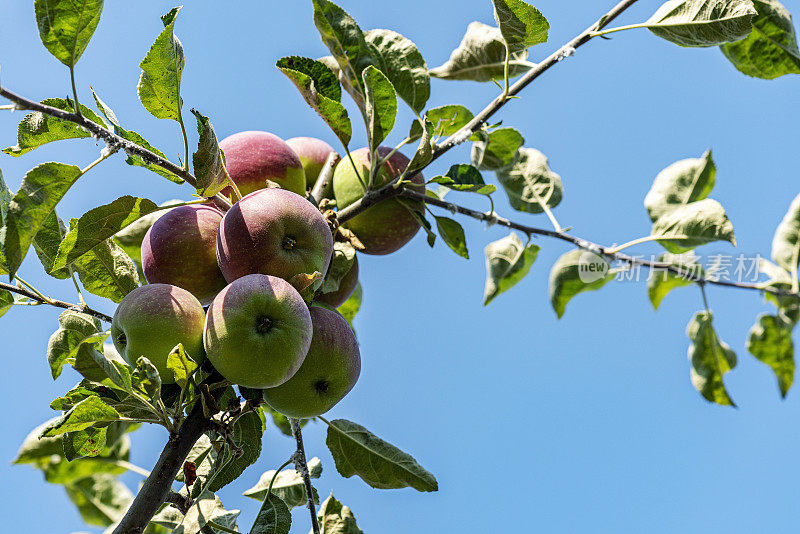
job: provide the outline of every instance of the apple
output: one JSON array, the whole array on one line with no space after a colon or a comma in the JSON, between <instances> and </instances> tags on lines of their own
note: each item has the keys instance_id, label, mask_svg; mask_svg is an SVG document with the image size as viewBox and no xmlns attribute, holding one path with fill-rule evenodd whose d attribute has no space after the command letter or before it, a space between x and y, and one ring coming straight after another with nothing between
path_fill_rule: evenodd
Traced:
<instances>
[{"instance_id":1,"label":"apple","mask_svg":"<svg viewBox=\"0 0 800 534\"><path fill-rule=\"evenodd\" d=\"M307 188L312 188L316 181L329 155L336 152L329 144L319 139L311 137L296 137L286 140L286 142L298 156L301 162L305 172Z\"/></svg>"},{"instance_id":2,"label":"apple","mask_svg":"<svg viewBox=\"0 0 800 534\"><path fill-rule=\"evenodd\" d=\"M173 285L156 283L139 287L125 296L118 306L112 319L111 336L115 347L121 356L130 364L135 365L139 357L144 356L156 367L163 383L175 383L174 373L166 366L168 354L180 343L186 351L198 364L204 360L203 341L203 333L205 314L202 305L191 292Z\"/></svg>"},{"instance_id":3,"label":"apple","mask_svg":"<svg viewBox=\"0 0 800 534\"><path fill-rule=\"evenodd\" d=\"M316 207L303 197L289 191L276 188L269 188L249 194L235 204L222 219L217 240L217 258L222 273L227 281L231 282L245 275L256 273L272 275L288 280L300 273L312 274L317 271L324 275L330 262L333 248L333 237L325 219Z\"/></svg>"},{"instance_id":4,"label":"apple","mask_svg":"<svg viewBox=\"0 0 800 534\"><path fill-rule=\"evenodd\" d=\"M336 308L345 302L353 292L359 281L359 271L358 258L356 257L353 264L348 272L344 275L340 281L339 288L335 291L322 294L315 298L315 302L320 302Z\"/></svg>"},{"instance_id":5,"label":"apple","mask_svg":"<svg viewBox=\"0 0 800 534\"><path fill-rule=\"evenodd\" d=\"M219 293L209 307L205 323L204 344L207 356L212 365L227 379L236 384L257 389L277 386L289 380L301 366L310 345L312 336L312 323L309 311L298 291L282 278L260 274L252 274L237 279Z\"/></svg>"},{"instance_id":6,"label":"apple","mask_svg":"<svg viewBox=\"0 0 800 534\"><path fill-rule=\"evenodd\" d=\"M347 322L338 312L312 305L310 312L313 329L313 335L310 347L303 363L293 377L281 385L263 390L263 398L273 409L288 417L303 418L315 417L328 411L348 394L357 381L360 373L361 361L358 343L354 334Z\"/></svg>"},{"instance_id":7,"label":"apple","mask_svg":"<svg viewBox=\"0 0 800 534\"><path fill-rule=\"evenodd\" d=\"M162 283L176 285L192 293L204 305L208 305L220 290L225 287L226 281L217 265L216 252L217 236L223 213L216 208L205 205L188 205L174 208L156 220L146 233L141 246L141 261L144 274L148 283Z\"/></svg>"},{"instance_id":8,"label":"apple","mask_svg":"<svg viewBox=\"0 0 800 534\"><path fill-rule=\"evenodd\" d=\"M234 134L222 140L219 145L225 155L227 171L243 196L267 187L267 180L277 183L282 188L304 195L306 191L306 179L301 161L292 149L279 137L269 132L255 131L247 131ZM225 188L221 193L231 196L231 188Z\"/></svg>"},{"instance_id":9,"label":"apple","mask_svg":"<svg viewBox=\"0 0 800 534\"><path fill-rule=\"evenodd\" d=\"M382 255L394 252L411 240L420 228L420 224L401 202L394 198L384 200L345 222L344 226L352 231L365 246L364 253ZM333 180L333 189L338 209L342 209L363 198L364 190L349 158L343 158L335 169ZM401 174L410 161L405 155L396 152L381 166L374 185L376 188L386 184ZM362 179L366 180L369 176L370 164L370 152L368 148L362 148L350 153ZM417 174L410 180L415 184L412 189L425 193L423 174ZM382 146L376 150L381 158L386 157L393 149Z\"/></svg>"}]
</instances>

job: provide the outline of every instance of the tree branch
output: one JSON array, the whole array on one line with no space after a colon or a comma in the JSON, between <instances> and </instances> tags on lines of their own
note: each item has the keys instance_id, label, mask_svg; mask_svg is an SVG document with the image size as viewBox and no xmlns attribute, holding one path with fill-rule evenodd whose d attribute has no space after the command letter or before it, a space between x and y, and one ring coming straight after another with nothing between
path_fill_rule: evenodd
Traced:
<instances>
[{"instance_id":1,"label":"tree branch","mask_svg":"<svg viewBox=\"0 0 800 534\"><path fill-rule=\"evenodd\" d=\"M593 33L603 28L639 0L622 0L596 22L531 69L509 88L508 93L499 95L467 124L435 147L431 161L415 170L415 173L421 172L442 155L454 147L464 142L474 133L481 129L485 122L504 106L509 100L542 74L566 58L574 54L575 50L589 41L594 37ZM398 187L398 178L379 189L369 191L359 200L338 212L337 217L340 224L354 217L376 203L399 194Z\"/></svg>"},{"instance_id":2,"label":"tree branch","mask_svg":"<svg viewBox=\"0 0 800 534\"><path fill-rule=\"evenodd\" d=\"M102 139L112 149L123 149L126 153L138 156L148 163L156 165L180 177L196 188L197 182L195 177L185 169L135 143L125 139L113 132L77 113L69 112L25 98L0 86L0 95L16 104L17 109L35 111L66 121L74 123L84 128L95 136ZM212 200L219 208L226 212L230 208L231 204L226 198L218 194Z\"/></svg>"},{"instance_id":3,"label":"tree branch","mask_svg":"<svg viewBox=\"0 0 800 534\"><path fill-rule=\"evenodd\" d=\"M735 282L711 278L699 272L666 262L647 260L615 251L613 247L606 247L570 234L553 230L534 227L514 222L497 214L478 211L450 202L430 197L422 193L401 187L399 196L419 201L445 209L452 213L457 213L471 217L478 220L520 231L529 236L538 235L558 239L611 260L617 260L628 264L632 266L636 265L655 270L664 270L669 271L687 280L703 285L707 284L751 290L761 291L781 297L790 297L800 300L800 292L784 290L758 283Z\"/></svg>"},{"instance_id":4,"label":"tree branch","mask_svg":"<svg viewBox=\"0 0 800 534\"><path fill-rule=\"evenodd\" d=\"M327 158L309 195L309 200L313 203L318 206L322 199L326 197L329 193L332 185L332 180L334 171L341 158L337 153L333 152Z\"/></svg>"},{"instance_id":5,"label":"tree branch","mask_svg":"<svg viewBox=\"0 0 800 534\"><path fill-rule=\"evenodd\" d=\"M73 310L90 315L109 323L112 321L112 317L91 308L85 304L75 304L51 298L44 298L40 295L26 288L0 282L0 289L5 290L22 295L38 303L54 306L60 308Z\"/></svg>"},{"instance_id":6,"label":"tree branch","mask_svg":"<svg viewBox=\"0 0 800 534\"><path fill-rule=\"evenodd\" d=\"M296 441L297 447L295 458L295 465L296 469L301 475L303 479L307 498L307 505L311 516L312 530L313 534L320 534L320 530L314 501L312 484L306 460L300 424L299 420L294 418L289 418L292 434Z\"/></svg>"}]
</instances>

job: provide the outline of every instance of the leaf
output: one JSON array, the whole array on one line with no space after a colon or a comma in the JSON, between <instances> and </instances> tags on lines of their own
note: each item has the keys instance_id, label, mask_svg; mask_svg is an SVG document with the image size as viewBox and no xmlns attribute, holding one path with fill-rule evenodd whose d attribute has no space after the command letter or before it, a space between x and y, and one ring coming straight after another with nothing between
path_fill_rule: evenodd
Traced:
<instances>
[{"instance_id":1,"label":"leaf","mask_svg":"<svg viewBox=\"0 0 800 534\"><path fill-rule=\"evenodd\" d=\"M547 41L550 25L546 18L534 7L521 0L492 0L494 7L494 15L500 29L501 33L511 52L517 52Z\"/></svg>"},{"instance_id":2,"label":"leaf","mask_svg":"<svg viewBox=\"0 0 800 534\"><path fill-rule=\"evenodd\" d=\"M186 387L189 379L198 368L197 364L186 352L182 344L178 344L172 352L167 356L167 368L173 372L175 377L175 382L182 388Z\"/></svg>"},{"instance_id":3,"label":"leaf","mask_svg":"<svg viewBox=\"0 0 800 534\"><path fill-rule=\"evenodd\" d=\"M47 50L66 66L71 67L77 63L88 44L98 24L103 7L104 0L35 0L34 7L40 37Z\"/></svg>"},{"instance_id":4,"label":"leaf","mask_svg":"<svg viewBox=\"0 0 800 534\"><path fill-rule=\"evenodd\" d=\"M337 310L347 321L351 328L353 327L353 320L360 309L363 297L363 291L361 283L358 282L353 292L348 299L337 308Z\"/></svg>"},{"instance_id":5,"label":"leaf","mask_svg":"<svg viewBox=\"0 0 800 534\"><path fill-rule=\"evenodd\" d=\"M249 466L256 462L261 453L263 431L260 418L256 412L248 412L240 417L235 423L230 437L235 444L243 450L243 454L239 458L235 457L216 474L213 480L206 489L210 491L215 492L236 479Z\"/></svg>"},{"instance_id":6,"label":"leaf","mask_svg":"<svg viewBox=\"0 0 800 534\"><path fill-rule=\"evenodd\" d=\"M37 165L26 174L19 189L12 199L7 212L4 226L0 231L0 240L9 273L14 275L22 262L32 241L58 203L82 174L82 170L75 166L52 162Z\"/></svg>"},{"instance_id":7,"label":"leaf","mask_svg":"<svg viewBox=\"0 0 800 534\"><path fill-rule=\"evenodd\" d=\"M480 170L498 170L508 166L515 162L520 148L524 142L524 138L519 131L509 127L497 129L489 133L481 132L476 134L477 140L473 143L471 155L472 164Z\"/></svg>"},{"instance_id":8,"label":"leaf","mask_svg":"<svg viewBox=\"0 0 800 534\"><path fill-rule=\"evenodd\" d=\"M398 202L405 207L412 216L421 226L427 235L427 243L431 248L435 245L436 234L432 231L432 227L430 223L427 219L425 213L416 202L413 202L407 199L401 198L397 198Z\"/></svg>"},{"instance_id":9,"label":"leaf","mask_svg":"<svg viewBox=\"0 0 800 534\"><path fill-rule=\"evenodd\" d=\"M140 356L136 362L136 366L131 376L131 382L134 387L143 393L150 400L157 404L161 397L161 390L162 384L159 372L152 362L144 356Z\"/></svg>"},{"instance_id":10,"label":"leaf","mask_svg":"<svg viewBox=\"0 0 800 534\"><path fill-rule=\"evenodd\" d=\"M59 317L59 328L49 339L47 351L47 357L53 379L59 378L64 364L74 365L81 357L81 352L101 349L103 341L107 338L108 333L103 331L99 320L89 315L71 310L65 310Z\"/></svg>"},{"instance_id":11,"label":"leaf","mask_svg":"<svg viewBox=\"0 0 800 534\"><path fill-rule=\"evenodd\" d=\"M505 43L500 29L476 21L470 23L462 40L458 47L454 50L446 63L429 71L430 76L442 79L486 82L496 79L504 79L504 66L506 54ZM512 53L509 63L509 78L514 77L524 73L535 65L527 61L528 54L525 49Z\"/></svg>"},{"instance_id":12,"label":"leaf","mask_svg":"<svg viewBox=\"0 0 800 534\"><path fill-rule=\"evenodd\" d=\"M249 534L288 534L291 527L291 515L288 507L280 498L270 492L265 497Z\"/></svg>"},{"instance_id":13,"label":"leaf","mask_svg":"<svg viewBox=\"0 0 800 534\"><path fill-rule=\"evenodd\" d=\"M666 269L652 269L648 281L648 295L651 303L654 309L658 309L663 298L675 288L688 286L694 283L690 280L680 276ZM697 275L702 275L703 271L702 267L698 262L698 257L692 252L688 252L684 254L661 253L656 261L660 262L667 263L681 267Z\"/></svg>"},{"instance_id":14,"label":"leaf","mask_svg":"<svg viewBox=\"0 0 800 534\"><path fill-rule=\"evenodd\" d=\"M159 209L155 203L147 199L125 195L108 204L94 208L87 212L74 222L70 224L70 229L59 246L53 268L59 269L71 264L77 259L100 245L120 231L140 218Z\"/></svg>"},{"instance_id":15,"label":"leaf","mask_svg":"<svg viewBox=\"0 0 800 534\"><path fill-rule=\"evenodd\" d=\"M341 280L350 272L356 260L355 248L348 242L341 242L337 241L334 244L332 257L328 271L321 289L322 293L336 292L339 288Z\"/></svg>"},{"instance_id":16,"label":"leaf","mask_svg":"<svg viewBox=\"0 0 800 534\"><path fill-rule=\"evenodd\" d=\"M308 502L303 477L294 469L286 469L279 472L273 483L272 490L273 494L281 499L289 509L299 506L303 506ZM262 474L257 484L243 493L243 495L261 501L266 497L269 485L277 471L269 470ZM315 479L320 478L322 471L321 461L315 457L308 461L308 466L310 478ZM314 492L314 502L318 503L319 499L315 489Z\"/></svg>"},{"instance_id":17,"label":"leaf","mask_svg":"<svg viewBox=\"0 0 800 534\"><path fill-rule=\"evenodd\" d=\"M372 49L368 44L364 34L354 19L339 6L328 0L312 0L314 8L314 20L323 42L328 48L341 69L341 76L347 83L356 102L363 102L364 92L362 88L362 72L367 66L376 64Z\"/></svg>"},{"instance_id":18,"label":"leaf","mask_svg":"<svg viewBox=\"0 0 800 534\"><path fill-rule=\"evenodd\" d=\"M68 496L78 509L82 518L87 524L105 527L115 523L121 519L132 501L133 496L129 489L114 476L107 474L98 474L75 481L65 487Z\"/></svg>"},{"instance_id":19,"label":"leaf","mask_svg":"<svg viewBox=\"0 0 800 534\"><path fill-rule=\"evenodd\" d=\"M577 294L586 291L597 290L614 278L608 263L604 258L586 250L574 249L560 256L551 269L549 283L549 290L551 303L559 319L563 316L567 303Z\"/></svg>"},{"instance_id":20,"label":"leaf","mask_svg":"<svg viewBox=\"0 0 800 534\"><path fill-rule=\"evenodd\" d=\"M341 88L335 74L322 62L307 58L294 56L281 58L276 64L277 68L282 72L294 83L309 106L313 108L332 130L344 146L348 145L352 136L352 126L347 111L340 102L341 96Z\"/></svg>"},{"instance_id":21,"label":"leaf","mask_svg":"<svg viewBox=\"0 0 800 534\"><path fill-rule=\"evenodd\" d=\"M77 404L62 416L54 420L52 424L41 433L42 437L53 437L68 432L72 432L79 431L92 426L98 423L104 423L118 421L121 415L113 408L104 402L98 396L91 396L82 401Z\"/></svg>"},{"instance_id":22,"label":"leaf","mask_svg":"<svg viewBox=\"0 0 800 534\"><path fill-rule=\"evenodd\" d=\"M534 243L523 244L517 234L513 232L506 237L491 243L485 247L486 265L486 280L483 305L488 305L495 297L511 288L527 275L536 259L540 247Z\"/></svg>"},{"instance_id":23,"label":"leaf","mask_svg":"<svg viewBox=\"0 0 800 534\"><path fill-rule=\"evenodd\" d=\"M18 157L48 143L61 140L90 137L90 133L85 129L77 124L44 114L40 112L33 112L25 116L17 127L17 145L3 149L3 152L12 156ZM75 109L72 99L50 98L42 101L42 104L71 112ZM106 125L95 112L81 104L80 107L81 113L85 118L102 126Z\"/></svg>"},{"instance_id":24,"label":"leaf","mask_svg":"<svg viewBox=\"0 0 800 534\"><path fill-rule=\"evenodd\" d=\"M432 136L445 136L452 135L470 122L475 117L470 110L461 105L445 105L427 110L424 117L433 124ZM417 119L412 124L409 134L409 139L414 140L422 136L422 127Z\"/></svg>"},{"instance_id":25,"label":"leaf","mask_svg":"<svg viewBox=\"0 0 800 534\"><path fill-rule=\"evenodd\" d=\"M97 96L93 89L92 91L95 101L98 107L106 118L113 126L115 133L123 138L136 144L148 150L158 156L167 159L162 151L154 147L138 133L134 131L122 128L115 114L111 108ZM184 180L171 172L151 162L146 162L139 156L132 154L127 154L126 163L133 166L139 166L147 169L175 183L182 184Z\"/></svg>"},{"instance_id":26,"label":"leaf","mask_svg":"<svg viewBox=\"0 0 800 534\"><path fill-rule=\"evenodd\" d=\"M726 389L723 380L724 374L736 366L737 360L736 355L727 344L719 340L713 326L713 317L710 311L702 311L696 313L688 325L686 332L692 343L688 350L688 357L691 364L691 382L706 400L722 405L728 405L735 406Z\"/></svg>"},{"instance_id":27,"label":"leaf","mask_svg":"<svg viewBox=\"0 0 800 534\"><path fill-rule=\"evenodd\" d=\"M550 169L546 156L534 148L520 148L516 161L508 168L497 171L497 176L507 195L512 208L519 211L531 213L543 213L544 207L553 208L559 204L563 195L563 189L561 177Z\"/></svg>"},{"instance_id":28,"label":"leaf","mask_svg":"<svg viewBox=\"0 0 800 534\"><path fill-rule=\"evenodd\" d=\"M787 212L775 231L772 243L771 257L778 265L790 273L796 273L800 259L800 194L793 199Z\"/></svg>"},{"instance_id":29,"label":"leaf","mask_svg":"<svg viewBox=\"0 0 800 534\"><path fill-rule=\"evenodd\" d=\"M672 210L661 216L653 225L651 235L662 237L657 241L669 251L675 253L681 253L714 241L726 241L736 245L732 224L725 213L724 208L714 199L704 199Z\"/></svg>"},{"instance_id":30,"label":"leaf","mask_svg":"<svg viewBox=\"0 0 800 534\"><path fill-rule=\"evenodd\" d=\"M459 223L452 219L445 217L435 216L437 227L439 234L450 249L463 258L469 259L465 236L463 228Z\"/></svg>"},{"instance_id":31,"label":"leaf","mask_svg":"<svg viewBox=\"0 0 800 534\"><path fill-rule=\"evenodd\" d=\"M395 90L388 78L374 66L370 65L363 70L363 79L365 90L365 106L368 125L368 135L370 150L374 152L393 129L397 112L397 103Z\"/></svg>"},{"instance_id":32,"label":"leaf","mask_svg":"<svg viewBox=\"0 0 800 534\"><path fill-rule=\"evenodd\" d=\"M139 279L136 267L131 259L113 240L109 239L96 246L89 252L77 258L73 264L85 289L91 293L111 300L118 303L130 292L139 286Z\"/></svg>"},{"instance_id":33,"label":"leaf","mask_svg":"<svg viewBox=\"0 0 800 534\"><path fill-rule=\"evenodd\" d=\"M364 37L371 49L373 57L378 61L377 65L382 73L386 75L400 98L404 100L412 110L419 114L424 108L430 96L430 79L426 62L413 42L395 31L383 29L365 31Z\"/></svg>"},{"instance_id":34,"label":"leaf","mask_svg":"<svg viewBox=\"0 0 800 534\"><path fill-rule=\"evenodd\" d=\"M56 268L55 263L59 248L63 238L67 231L63 223L57 214L55 210L53 210L37 233L32 243L36 253L47 274L58 279L67 279L70 275L70 269L65 267Z\"/></svg>"},{"instance_id":35,"label":"leaf","mask_svg":"<svg viewBox=\"0 0 800 534\"><path fill-rule=\"evenodd\" d=\"M105 427L90 427L83 430L75 432L69 432L63 435L63 443L64 453L67 460L72 461L80 457L86 456L91 457L98 456L105 449L107 428Z\"/></svg>"},{"instance_id":36,"label":"leaf","mask_svg":"<svg viewBox=\"0 0 800 534\"><path fill-rule=\"evenodd\" d=\"M181 110L183 102L180 93L181 77L185 63L185 59L182 45L174 33L174 26L180 7L175 7L161 18L165 27L158 36L139 66L142 70L138 85L138 92L139 98L144 107L156 118L181 121Z\"/></svg>"},{"instance_id":37,"label":"leaf","mask_svg":"<svg viewBox=\"0 0 800 534\"><path fill-rule=\"evenodd\" d=\"M319 520L320 528L320 534L363 534L363 532L357 525L356 520L350 509L334 498L332 492L331 495L323 502L317 515Z\"/></svg>"},{"instance_id":38,"label":"leaf","mask_svg":"<svg viewBox=\"0 0 800 534\"><path fill-rule=\"evenodd\" d=\"M338 472L345 478L357 475L374 488L385 489L411 487L419 491L438 491L438 484L434 476L417 463L411 456L379 438L360 425L341 419L330 421L326 442L333 456Z\"/></svg>"},{"instance_id":39,"label":"leaf","mask_svg":"<svg viewBox=\"0 0 800 534\"><path fill-rule=\"evenodd\" d=\"M656 35L673 43L686 47L704 47L715 46L743 39L751 32L751 20L757 13L751 0L668 0L643 25Z\"/></svg>"},{"instance_id":40,"label":"leaf","mask_svg":"<svg viewBox=\"0 0 800 534\"><path fill-rule=\"evenodd\" d=\"M238 509L229 511L224 508L219 498L208 490L204 490L194 502L185 515L182 521L172 532L174 534L197 534L210 522L218 522L227 526L230 525L235 527L235 520L239 513Z\"/></svg>"},{"instance_id":41,"label":"leaf","mask_svg":"<svg viewBox=\"0 0 800 534\"><path fill-rule=\"evenodd\" d=\"M760 361L771 367L777 379L781 395L785 398L793 382L795 370L794 354L792 336L792 326L780 317L767 314L760 314L749 333L746 348L752 354Z\"/></svg>"},{"instance_id":42,"label":"leaf","mask_svg":"<svg viewBox=\"0 0 800 534\"><path fill-rule=\"evenodd\" d=\"M769 280L760 284L766 287L771 287L784 290L791 290L792 286L792 278L791 274L782 268L763 258L759 258L758 263L759 273L768 275ZM774 304L778 309L778 315L787 322L795 326L800 319L800 302L796 298L788 297L783 297L769 293L765 293L765 298Z\"/></svg>"},{"instance_id":43,"label":"leaf","mask_svg":"<svg viewBox=\"0 0 800 534\"><path fill-rule=\"evenodd\" d=\"M422 135L417 149L404 171L405 177L413 176L421 169L430 163L433 159L435 144L432 138L433 130L433 124L424 118L424 131Z\"/></svg>"},{"instance_id":44,"label":"leaf","mask_svg":"<svg viewBox=\"0 0 800 534\"><path fill-rule=\"evenodd\" d=\"M772 79L788 74L800 74L800 52L791 16L784 6L775 0L752 0L758 14L752 19L753 31L744 39L736 42L723 44L720 49L739 71L749 76L765 79Z\"/></svg>"},{"instance_id":45,"label":"leaf","mask_svg":"<svg viewBox=\"0 0 800 534\"><path fill-rule=\"evenodd\" d=\"M438 176L430 180L430 183L436 183L453 190L488 195L496 191L496 186L485 183L481 174L474 166L468 164L452 165L445 176Z\"/></svg>"},{"instance_id":46,"label":"leaf","mask_svg":"<svg viewBox=\"0 0 800 534\"><path fill-rule=\"evenodd\" d=\"M195 115L199 137L198 149L193 155L193 165L197 182L196 187L198 195L202 197L211 197L222 191L231 181L225 166L224 156L219 146L218 139L208 118L193 108L191 112Z\"/></svg>"},{"instance_id":47,"label":"leaf","mask_svg":"<svg viewBox=\"0 0 800 534\"><path fill-rule=\"evenodd\" d=\"M0 317L6 314L5 313L11 309L15 302L14 295L10 292L6 290L0 290Z\"/></svg>"},{"instance_id":48,"label":"leaf","mask_svg":"<svg viewBox=\"0 0 800 534\"><path fill-rule=\"evenodd\" d=\"M681 160L670 165L658 174L644 200L644 204L653 223L664 214L678 207L707 198L715 184L716 168L709 149L701 157Z\"/></svg>"}]
</instances>

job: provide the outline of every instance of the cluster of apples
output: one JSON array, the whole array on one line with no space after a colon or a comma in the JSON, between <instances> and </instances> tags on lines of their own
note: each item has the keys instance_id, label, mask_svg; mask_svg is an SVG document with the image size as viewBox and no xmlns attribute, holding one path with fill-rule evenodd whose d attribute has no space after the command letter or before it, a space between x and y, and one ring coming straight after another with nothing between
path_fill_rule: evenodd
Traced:
<instances>
[{"instance_id":1,"label":"cluster of apples","mask_svg":"<svg viewBox=\"0 0 800 534\"><path fill-rule=\"evenodd\" d=\"M314 184L332 148L320 139L301 137L285 141L268 132L247 131L235 134L219 143L226 156L227 171L243 196L225 213L208 203L174 207L154 221L141 242L141 266L148 283L126 295L114 314L111 333L115 347L126 361L134 363L143 355L158 369L163 383L174 383L174 374L167 366L168 355L179 342L198 363L207 359L221 375L235 384L261 390L265 401L276 410L290 417L307 418L327 412L355 386L361 367L359 347L351 327L335 309L349 297L358 283L358 261L342 279L337 291L315 295L309 304L289 281L316 272L326 274L334 249L331 230L323 214L303 195ZM376 204L347 223L369 254L387 254L400 248L419 231L419 222L395 199ZM358 175L369 176L369 150L356 150L336 167L333 180L334 195L340 209L363 197L364 191ZM380 186L398 176L410 161L397 152L384 161L377 179ZM380 157L388 156L390 149L381 146ZM421 174L412 179L423 188ZM318 280L312 289L318 289L323 281Z\"/></svg>"}]
</instances>

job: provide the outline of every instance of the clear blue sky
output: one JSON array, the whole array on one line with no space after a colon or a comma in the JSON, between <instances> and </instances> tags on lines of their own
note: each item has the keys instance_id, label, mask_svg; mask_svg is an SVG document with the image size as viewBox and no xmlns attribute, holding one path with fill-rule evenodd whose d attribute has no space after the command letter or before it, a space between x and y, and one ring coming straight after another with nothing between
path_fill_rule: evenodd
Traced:
<instances>
[{"instance_id":1,"label":"clear blue sky","mask_svg":"<svg viewBox=\"0 0 800 534\"><path fill-rule=\"evenodd\" d=\"M394 256L360 258L365 301L356 322L364 366L356 389L329 416L354 420L409 452L438 477L439 493L373 490L356 478L339 478L324 442L324 424L306 427L307 451L322 458L325 472L316 485L323 496L331 491L353 510L365 533L510 532L789 533L800 528L799 394L793 389L782 402L771 371L745 352L745 337L757 314L770 309L756 293L710 287L708 296L719 334L738 353L740 364L725 380L740 409L724 408L705 402L690 384L685 325L702 304L698 288L676 290L655 313L649 304L644 283L620 282L576 298L558 321L547 299L549 266L568 248L558 242L539 239L542 250L529 276L485 309L481 303L484 278L483 246L508 232L464 219L472 259L466 262L441 244L431 251L421 236ZM732 220L741 252L768 255L773 231L800 187L798 77L767 82L748 78L734 70L717 49L681 49L640 29L593 42L543 76L500 114L505 124L523 130L527 145L542 150L565 182L565 197L555 214L577 234L603 243L624 242L650 232L642 201L655 175L668 163L713 149L718 171L715 193ZM314 28L310 1L191 2L182 9L176 28L188 56L182 84L186 118L191 106L210 116L220 137L249 128L267 130L284 137L315 135L335 144L332 134L273 65L280 56L296 54L316 57L327 54ZM36 470L8 464L28 431L53 414L47 403L78 380L70 371L53 383L45 357L47 338L57 328L57 310L42 307L12 309L0 322L3 361L0 394L5 410L0 472L5 490L0 510L15 530L39 533L85 530L60 486L48 485ZM108 1L94 39L76 68L81 100L90 102L90 83L129 129L136 129L175 161L182 150L177 124L152 118L136 99L138 64L161 28L158 16L174 5L166 2L131 3ZM445 61L472 20L492 23L489 0L405 0L401 2L340 0L364 29L389 27L416 41L431 68ZM6 2L0 22L0 58L4 86L35 99L69 94L69 72L45 51L38 38L31 1ZM191 193L139 168L127 167L118 155L81 179L58 208L65 220L126 193L160 201ZM551 22L550 42L532 50L534 62L593 22L614 2L539 0L536 4ZM259 504L240 495L265 470L276 468L293 449L291 440L270 431L260 461L220 494L227 507L242 509L242 529L248 529ZM14 190L27 170L43 160L87 165L100 151L89 139L55 143L20 158L0 157L0 169ZM460 102L476 112L497 92L491 84L433 81L431 105ZM145 429L135 435L131 461L149 469L167 437L162 429ZM70 283L46 279L32 254L20 273L57 297L74 299ZM0 143L13 146L20 113L0 115ZM661 2L642 0L620 23L644 21ZM438 161L430 176L469 158L465 147ZM297 509L293 532L308 533L307 512ZM545 217L514 213L516 220L547 226ZM700 253L735 252L728 244L703 248ZM511 213L501 191L495 196L499 212ZM398 132L407 132L408 113L398 119ZM789 11L800 12L800 1L787 0ZM91 301L111 314L113 305ZM352 146L364 144L359 132Z\"/></svg>"}]
</instances>

